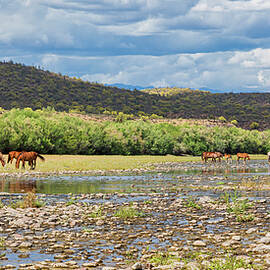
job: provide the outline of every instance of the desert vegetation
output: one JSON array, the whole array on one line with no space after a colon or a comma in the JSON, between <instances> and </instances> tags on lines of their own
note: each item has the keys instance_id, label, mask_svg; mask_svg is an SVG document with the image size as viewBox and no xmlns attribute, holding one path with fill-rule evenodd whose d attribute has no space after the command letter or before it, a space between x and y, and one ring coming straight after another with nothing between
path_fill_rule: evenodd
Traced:
<instances>
[{"instance_id":1,"label":"desert vegetation","mask_svg":"<svg viewBox=\"0 0 270 270\"><path fill-rule=\"evenodd\" d=\"M64 113L57 113L51 108L33 111L30 107L23 109L14 109L4 112L0 118L0 148L2 152L6 153L12 150L19 150L32 151L33 149L37 152L45 154L73 154L96 155L165 155L169 154L176 155L200 155L204 151L217 151L234 154L238 152L247 152L253 154L266 154L270 149L270 131L246 130L234 126L230 127L221 126L207 127L200 125L195 125L183 124L179 125L164 122L158 123L153 123L149 121L139 120L126 120L119 122L114 120L97 122L98 121L87 121L77 117L72 117Z\"/></svg>"}]
</instances>

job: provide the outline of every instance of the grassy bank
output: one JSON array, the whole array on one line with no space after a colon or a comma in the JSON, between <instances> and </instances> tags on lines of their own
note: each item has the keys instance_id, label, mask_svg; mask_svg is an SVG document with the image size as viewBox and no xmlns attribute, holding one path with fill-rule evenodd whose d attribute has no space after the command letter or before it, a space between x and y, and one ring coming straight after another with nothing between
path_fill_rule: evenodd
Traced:
<instances>
[{"instance_id":1,"label":"grassy bank","mask_svg":"<svg viewBox=\"0 0 270 270\"><path fill-rule=\"evenodd\" d=\"M137 169L151 166L151 164L158 164L168 162L202 162L200 156L175 156L171 155L161 156L148 156L145 155L141 156L132 156L110 155L103 156L69 155L44 155L46 160L43 162L38 158L37 163L36 172L50 172L75 171L88 171L101 170L105 171L114 170L122 170ZM4 168L0 166L0 173L6 173L23 172L23 169L15 169L15 163L13 160L13 164L7 164ZM267 159L267 155L251 155L251 159ZM26 171L30 170L29 169L28 162L26 165ZM233 156L233 161L235 162L237 156ZM7 154L3 157L7 160Z\"/></svg>"}]
</instances>

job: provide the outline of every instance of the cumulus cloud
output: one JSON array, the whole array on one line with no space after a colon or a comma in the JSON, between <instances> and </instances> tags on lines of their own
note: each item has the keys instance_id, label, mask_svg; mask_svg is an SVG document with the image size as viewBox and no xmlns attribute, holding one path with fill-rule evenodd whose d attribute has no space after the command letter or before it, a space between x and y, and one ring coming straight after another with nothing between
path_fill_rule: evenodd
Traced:
<instances>
[{"instance_id":1,"label":"cumulus cloud","mask_svg":"<svg viewBox=\"0 0 270 270\"><path fill-rule=\"evenodd\" d=\"M143 85L151 85L156 87L173 86L197 88L208 87L216 90L239 91L251 90L262 91L269 91L270 81L270 64L266 64L270 53L270 50L260 50L245 52L226 52L172 55L168 56L155 56L157 57L143 56L137 57L133 56L111 57L106 59L100 58L94 60L94 62L105 62L103 72L97 73L93 72L83 76L82 79L90 81L98 81L104 83L114 83L135 84L139 82ZM106 73L107 64L109 67Z\"/></svg>"},{"instance_id":2,"label":"cumulus cloud","mask_svg":"<svg viewBox=\"0 0 270 270\"><path fill-rule=\"evenodd\" d=\"M77 76L87 80L108 83L120 83L140 85L167 86L178 86L199 88L204 86L209 88L230 90L239 89L267 90L270 85L268 78L269 74L270 54L269 50L270 38L269 30L270 22L269 16L270 2L262 0L224 0L220 1L208 0L96 0L89 1L82 0L0 0L0 59L10 59L32 65L42 66L47 69L73 76Z\"/></svg>"},{"instance_id":3,"label":"cumulus cloud","mask_svg":"<svg viewBox=\"0 0 270 270\"><path fill-rule=\"evenodd\" d=\"M268 11L269 5L261 1L229 1L191 0L170 0L166 1L158 0L101 0L97 1L71 0L1 0L0 19L1 26L0 35L0 47L13 46L14 50L19 49L27 51L42 51L46 53L57 53L68 50L75 55L108 55L139 54L158 55L195 52L225 51L257 48L260 42L265 45L268 41L263 38L268 32ZM249 13L255 10L251 17ZM246 6L239 11L242 5ZM262 39L258 42L258 36Z\"/></svg>"}]
</instances>

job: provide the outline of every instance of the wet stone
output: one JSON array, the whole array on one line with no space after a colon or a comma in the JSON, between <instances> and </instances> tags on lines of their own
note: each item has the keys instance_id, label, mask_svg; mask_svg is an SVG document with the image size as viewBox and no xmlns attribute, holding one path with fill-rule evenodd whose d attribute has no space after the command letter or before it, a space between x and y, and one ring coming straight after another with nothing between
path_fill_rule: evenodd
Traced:
<instances>
[{"instance_id":1,"label":"wet stone","mask_svg":"<svg viewBox=\"0 0 270 270\"><path fill-rule=\"evenodd\" d=\"M200 247L205 247L206 245L206 243L200 240L197 240L193 242L193 246Z\"/></svg>"},{"instance_id":2,"label":"wet stone","mask_svg":"<svg viewBox=\"0 0 270 270\"><path fill-rule=\"evenodd\" d=\"M245 181L255 180L247 173L243 177L238 173L222 175L214 164L205 165L193 163L172 163L159 165L160 174L144 174L143 178L138 174L148 170L137 170L138 176L129 176L131 180L124 180L123 190L128 186L132 188L132 193L126 193L114 192L106 194L101 193L97 194L42 195L42 199L46 202L46 206L38 209L33 208L25 209L9 209L5 207L0 210L0 223L3 233L3 243L7 246L0 261L9 264L4 258L14 254L19 257L20 269L102 269L106 270L123 269L132 269L136 261L146 269L203 269L209 267L209 263L214 258L220 258L221 262L225 263L228 249L231 256L236 256L240 260L239 254L246 254L245 261L265 266L269 263L270 244L269 235L270 226L267 218L269 210L269 189L255 191L249 187L244 186ZM228 205L221 198L225 193L233 195L236 188L241 185L241 189L237 190L239 197L253 198L252 205L245 214L254 214L254 220L238 222L234 213L228 211ZM140 217L128 218L114 216L121 206L129 207L146 214ZM149 263L155 254L159 256L162 251L177 260L163 266ZM182 172L170 174L170 168L179 168L184 166L184 170L202 168L206 171L188 175ZM27 267L20 263L29 261L28 253L31 259L32 253L48 259L43 262L34 262ZM98 183L102 186L108 180L111 189L116 187L122 181L120 177L114 176L117 181L117 185L113 185L114 178L108 176ZM255 188L263 181L269 181L269 177L265 175L257 180L258 184ZM91 218L91 213L95 212L99 214L98 209L102 209L101 217ZM30 243L25 252L20 246ZM192 205L192 201L201 206L200 210ZM188 207L186 198L190 198L191 203ZM223 170L226 165L220 164L219 169ZM192 261L182 260L191 256ZM258 198L265 197L264 202ZM10 194L7 201L13 198ZM68 206L73 198L74 203ZM212 170L215 175L208 174ZM61 177L65 178L64 171Z\"/></svg>"}]
</instances>

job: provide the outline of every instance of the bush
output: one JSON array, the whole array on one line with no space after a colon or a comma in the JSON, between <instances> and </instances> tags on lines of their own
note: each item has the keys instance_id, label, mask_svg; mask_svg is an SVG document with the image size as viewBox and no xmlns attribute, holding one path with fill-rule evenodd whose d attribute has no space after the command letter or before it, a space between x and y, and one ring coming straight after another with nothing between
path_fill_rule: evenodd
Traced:
<instances>
[{"instance_id":1,"label":"bush","mask_svg":"<svg viewBox=\"0 0 270 270\"><path fill-rule=\"evenodd\" d=\"M258 129L259 128L259 124L256 122L252 122L250 125L250 129L254 130L252 129Z\"/></svg>"},{"instance_id":2,"label":"bush","mask_svg":"<svg viewBox=\"0 0 270 270\"><path fill-rule=\"evenodd\" d=\"M108 121L104 122L86 121L76 117L71 117L64 113L58 113L49 108L35 111L31 109L27 108L22 110L18 109L13 109L2 114L0 118L0 151L5 152L13 150L19 150L34 151L46 154L110 154L133 155L143 154L158 155L174 154L178 155L183 154L200 155L205 151L213 151L226 152L234 154L238 152L259 153L265 154L270 148L270 130L261 132L257 130L245 130L235 127L208 127L188 124L176 125L165 123L154 124L149 121L144 121L126 120L122 122ZM121 117L126 115L120 113Z\"/></svg>"},{"instance_id":3,"label":"bush","mask_svg":"<svg viewBox=\"0 0 270 270\"><path fill-rule=\"evenodd\" d=\"M232 120L231 123L232 124L235 126L239 125L238 124L238 121L236 120Z\"/></svg>"}]
</instances>

